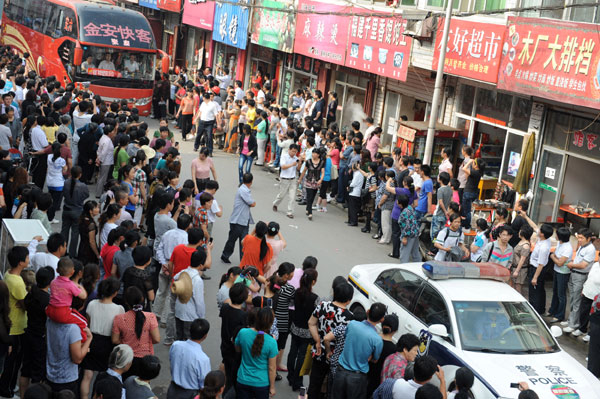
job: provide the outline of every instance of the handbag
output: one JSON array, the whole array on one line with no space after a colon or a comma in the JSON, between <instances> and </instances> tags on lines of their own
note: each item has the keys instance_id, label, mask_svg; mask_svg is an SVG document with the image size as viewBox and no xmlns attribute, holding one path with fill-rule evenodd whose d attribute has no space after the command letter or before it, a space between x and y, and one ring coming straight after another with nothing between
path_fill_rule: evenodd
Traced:
<instances>
[{"instance_id":1,"label":"handbag","mask_svg":"<svg viewBox=\"0 0 600 399\"><path fill-rule=\"evenodd\" d=\"M307 349L301 369L298 376L302 376L310 374L310 373L312 366L312 348L313 346L309 344L307 347Z\"/></svg>"},{"instance_id":2,"label":"handbag","mask_svg":"<svg viewBox=\"0 0 600 399\"><path fill-rule=\"evenodd\" d=\"M332 164L331 169L331 180L337 180L339 176L338 168L337 166Z\"/></svg>"}]
</instances>

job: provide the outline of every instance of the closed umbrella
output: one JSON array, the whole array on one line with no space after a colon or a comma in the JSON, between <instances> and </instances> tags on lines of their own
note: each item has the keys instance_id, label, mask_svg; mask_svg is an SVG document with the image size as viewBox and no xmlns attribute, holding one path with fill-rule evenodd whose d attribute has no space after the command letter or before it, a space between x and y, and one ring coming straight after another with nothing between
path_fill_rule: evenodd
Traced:
<instances>
[{"instance_id":1,"label":"closed umbrella","mask_svg":"<svg viewBox=\"0 0 600 399\"><path fill-rule=\"evenodd\" d=\"M525 194L528 190L528 185L535 154L535 133L532 132L528 138L523 153L514 183L512 188L520 194Z\"/></svg>"}]
</instances>

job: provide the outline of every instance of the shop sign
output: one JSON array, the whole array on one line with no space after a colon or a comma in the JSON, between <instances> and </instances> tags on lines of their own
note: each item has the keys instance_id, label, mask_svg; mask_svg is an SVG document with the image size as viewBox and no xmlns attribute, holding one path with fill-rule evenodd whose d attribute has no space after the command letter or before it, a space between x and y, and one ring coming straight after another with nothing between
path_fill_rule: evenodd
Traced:
<instances>
[{"instance_id":1,"label":"shop sign","mask_svg":"<svg viewBox=\"0 0 600 399\"><path fill-rule=\"evenodd\" d=\"M344 65L346 60L346 42L351 18L345 16L322 14L297 13L296 24L297 28L294 43L294 52L327 62ZM352 8L347 6L335 5L309 0L299 0L298 9L302 11L325 12L335 13L340 12L350 13Z\"/></svg>"},{"instance_id":2,"label":"shop sign","mask_svg":"<svg viewBox=\"0 0 600 399\"><path fill-rule=\"evenodd\" d=\"M154 9L158 9L157 0L139 0L139 5L144 7Z\"/></svg>"},{"instance_id":3,"label":"shop sign","mask_svg":"<svg viewBox=\"0 0 600 399\"><path fill-rule=\"evenodd\" d=\"M181 0L156 0L157 4L159 9L160 9L177 13L181 13Z\"/></svg>"},{"instance_id":4,"label":"shop sign","mask_svg":"<svg viewBox=\"0 0 600 399\"><path fill-rule=\"evenodd\" d=\"M295 16L293 12L285 12L262 8L254 8L252 23L253 30L251 34L251 42L266 47L289 53L293 52L294 37L295 31ZM288 9L288 11L292 11L294 2L289 0L278 1L272 0L255 0L255 5L270 8Z\"/></svg>"},{"instance_id":5,"label":"shop sign","mask_svg":"<svg viewBox=\"0 0 600 399\"><path fill-rule=\"evenodd\" d=\"M416 130L403 125L401 125L398 130L398 132L397 136L400 138L410 142L414 142L415 137L416 133Z\"/></svg>"},{"instance_id":6,"label":"shop sign","mask_svg":"<svg viewBox=\"0 0 600 399\"><path fill-rule=\"evenodd\" d=\"M406 81L412 38L402 35L407 22L400 17L377 17L378 12L371 16L361 16L357 15L350 17L350 24L348 46L345 65L357 69L402 81Z\"/></svg>"},{"instance_id":7,"label":"shop sign","mask_svg":"<svg viewBox=\"0 0 600 399\"><path fill-rule=\"evenodd\" d=\"M448 37L448 41L444 63L444 72L450 74L487 82L496 83L498 78L498 72L501 56L505 26L501 25L474 22L462 19L452 18ZM437 69L442 42L444 18L439 21L440 28L437 32L432 67L433 71Z\"/></svg>"},{"instance_id":8,"label":"shop sign","mask_svg":"<svg viewBox=\"0 0 600 399\"><path fill-rule=\"evenodd\" d=\"M294 63L293 68L297 70L305 72L310 74L312 69L312 59L309 57L298 54L294 54Z\"/></svg>"},{"instance_id":9,"label":"shop sign","mask_svg":"<svg viewBox=\"0 0 600 399\"><path fill-rule=\"evenodd\" d=\"M600 109L600 37L598 33L598 26L594 24L555 20L517 17L509 17L502 50L502 56L497 85L499 89L548 98L570 104Z\"/></svg>"},{"instance_id":10,"label":"shop sign","mask_svg":"<svg viewBox=\"0 0 600 399\"><path fill-rule=\"evenodd\" d=\"M553 193L557 193L557 189L554 187L542 182L540 182L539 185L539 187L543 189Z\"/></svg>"},{"instance_id":11,"label":"shop sign","mask_svg":"<svg viewBox=\"0 0 600 399\"><path fill-rule=\"evenodd\" d=\"M246 49L248 28L249 12L249 8L228 3L216 3L213 24L213 40L244 50ZM246 4L248 0L241 0L237 2L241 4Z\"/></svg>"},{"instance_id":12,"label":"shop sign","mask_svg":"<svg viewBox=\"0 0 600 399\"><path fill-rule=\"evenodd\" d=\"M291 94L292 88L292 71L286 69L284 73L283 80L281 95L281 103L287 105Z\"/></svg>"},{"instance_id":13,"label":"shop sign","mask_svg":"<svg viewBox=\"0 0 600 399\"><path fill-rule=\"evenodd\" d=\"M182 21L185 24L189 25L209 31L213 29L214 19L215 2L211 1L207 1L201 2L197 0L185 0Z\"/></svg>"}]
</instances>

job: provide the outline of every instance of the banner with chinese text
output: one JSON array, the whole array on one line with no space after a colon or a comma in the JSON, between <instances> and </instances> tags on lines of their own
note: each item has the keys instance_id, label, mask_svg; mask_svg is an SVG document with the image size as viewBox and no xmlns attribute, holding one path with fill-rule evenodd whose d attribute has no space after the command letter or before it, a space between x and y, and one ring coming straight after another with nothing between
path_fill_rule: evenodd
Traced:
<instances>
[{"instance_id":1,"label":"banner with chinese text","mask_svg":"<svg viewBox=\"0 0 600 399\"><path fill-rule=\"evenodd\" d=\"M502 49L502 58L498 78L498 88L505 90L552 99L565 103L600 109L600 71L599 66L600 54L598 25L556 20L516 17L509 17Z\"/></svg>"},{"instance_id":2,"label":"banner with chinese text","mask_svg":"<svg viewBox=\"0 0 600 399\"><path fill-rule=\"evenodd\" d=\"M451 18L446 55L444 62L444 72L450 74L492 83L497 83L504 33L506 29L505 25L480 23L462 19ZM432 70L437 70L443 32L444 21L443 17L438 23L439 29L436 33L436 40L432 66Z\"/></svg>"},{"instance_id":3,"label":"banner with chinese text","mask_svg":"<svg viewBox=\"0 0 600 399\"><path fill-rule=\"evenodd\" d=\"M345 65L353 68L396 79L402 81L406 81L412 38L403 35L406 22L401 16L385 18L384 17L355 15L349 18L350 22L348 46ZM357 13L364 12L360 9L356 9Z\"/></svg>"},{"instance_id":4,"label":"banner with chinese text","mask_svg":"<svg viewBox=\"0 0 600 399\"><path fill-rule=\"evenodd\" d=\"M139 5L144 7L154 9L158 9L157 0L139 0Z\"/></svg>"},{"instance_id":5,"label":"banner with chinese text","mask_svg":"<svg viewBox=\"0 0 600 399\"><path fill-rule=\"evenodd\" d=\"M298 13L296 20L297 29L294 44L294 52L300 54L324 61L344 65L346 60L346 43L350 22L350 18L345 16L321 14L308 14ZM342 12L351 13L352 7L328 4L321 2L309 0L300 0L298 4L298 9L302 11L333 12Z\"/></svg>"},{"instance_id":6,"label":"banner with chinese text","mask_svg":"<svg viewBox=\"0 0 600 399\"><path fill-rule=\"evenodd\" d=\"M213 40L244 50L246 49L248 31L249 9L250 8L226 3L216 3L215 7L213 33ZM239 4L244 4L248 1L241 0Z\"/></svg>"},{"instance_id":7,"label":"banner with chinese text","mask_svg":"<svg viewBox=\"0 0 600 399\"><path fill-rule=\"evenodd\" d=\"M266 47L289 53L293 53L293 49L295 29L295 14L291 12L283 12L267 9L259 8L255 8L253 13L251 42ZM255 5L266 7L293 10L293 1L255 0Z\"/></svg>"},{"instance_id":8,"label":"banner with chinese text","mask_svg":"<svg viewBox=\"0 0 600 399\"><path fill-rule=\"evenodd\" d=\"M110 20L105 20L87 17L97 17L96 13L89 15L80 14L80 40L84 43L88 43L145 49L155 49L156 47L153 34L147 21L140 13L134 16L130 14L111 14ZM105 12L97 15L107 15Z\"/></svg>"},{"instance_id":9,"label":"banner with chinese text","mask_svg":"<svg viewBox=\"0 0 600 399\"><path fill-rule=\"evenodd\" d=\"M156 0L158 8L164 10L179 13L181 12L181 0Z\"/></svg>"},{"instance_id":10,"label":"banner with chinese text","mask_svg":"<svg viewBox=\"0 0 600 399\"><path fill-rule=\"evenodd\" d=\"M196 0L185 0L182 22L186 24L200 28L209 31L213 29L214 19L215 2L211 1L200 2Z\"/></svg>"}]
</instances>

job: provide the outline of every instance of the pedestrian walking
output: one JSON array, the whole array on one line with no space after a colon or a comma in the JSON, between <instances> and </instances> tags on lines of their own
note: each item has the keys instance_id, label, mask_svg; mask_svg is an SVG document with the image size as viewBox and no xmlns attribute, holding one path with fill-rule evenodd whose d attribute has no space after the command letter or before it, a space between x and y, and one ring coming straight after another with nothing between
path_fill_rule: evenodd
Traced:
<instances>
[{"instance_id":1,"label":"pedestrian walking","mask_svg":"<svg viewBox=\"0 0 600 399\"><path fill-rule=\"evenodd\" d=\"M252 133L251 125L245 124L241 127L243 133L240 137L237 151L240 156L239 159L238 169L239 175L239 184L243 184L243 176L250 173L253 160L257 152L257 141L255 137Z\"/></svg>"},{"instance_id":2,"label":"pedestrian walking","mask_svg":"<svg viewBox=\"0 0 600 399\"><path fill-rule=\"evenodd\" d=\"M297 187L296 172L300 169L301 165L297 156L299 149L298 145L294 144L291 144L287 152L282 154L280 158L279 188L279 192L273 204L273 211L278 212L278 207L287 194L288 198L288 204L286 216L289 218L294 218L294 204Z\"/></svg>"},{"instance_id":3,"label":"pedestrian walking","mask_svg":"<svg viewBox=\"0 0 600 399\"><path fill-rule=\"evenodd\" d=\"M227 241L226 242L221 256L221 260L228 264L232 262L228 258L233 254L236 241L239 241L240 261L243 256L242 241L248 233L249 229L249 225L254 223L251 212L251 208L257 206L253 198L250 190L253 182L253 174L247 173L242 176L242 183L238 189L234 201L233 211L230 220L230 228Z\"/></svg>"}]
</instances>

